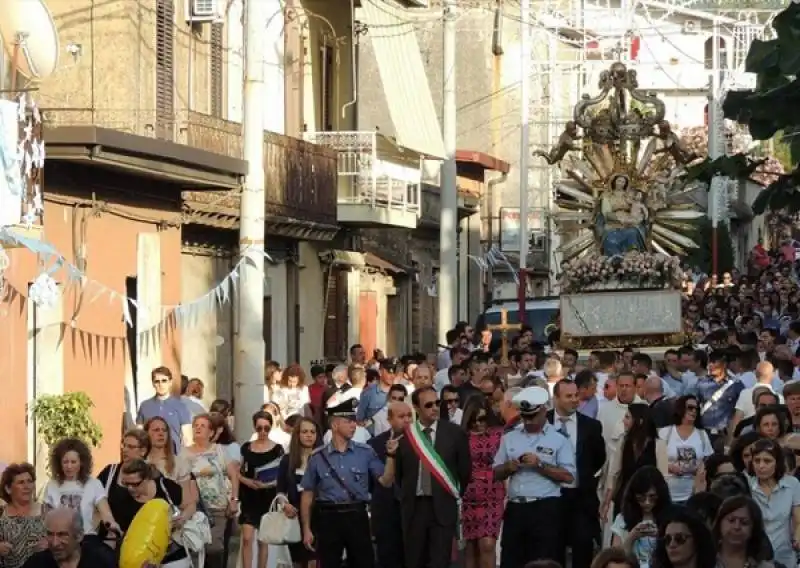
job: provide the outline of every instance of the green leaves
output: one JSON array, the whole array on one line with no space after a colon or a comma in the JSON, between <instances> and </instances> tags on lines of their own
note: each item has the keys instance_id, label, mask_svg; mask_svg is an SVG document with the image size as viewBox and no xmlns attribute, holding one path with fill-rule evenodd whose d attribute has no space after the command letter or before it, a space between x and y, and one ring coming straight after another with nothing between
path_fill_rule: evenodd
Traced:
<instances>
[{"instance_id":1,"label":"green leaves","mask_svg":"<svg viewBox=\"0 0 800 568\"><path fill-rule=\"evenodd\" d=\"M85 392L72 392L61 395L44 395L37 398L31 406L30 411L35 422L37 433L48 446L52 446L64 437L73 437L81 439L94 448L98 446L103 437L101 427L91 418L91 410L95 404Z\"/></svg>"}]
</instances>

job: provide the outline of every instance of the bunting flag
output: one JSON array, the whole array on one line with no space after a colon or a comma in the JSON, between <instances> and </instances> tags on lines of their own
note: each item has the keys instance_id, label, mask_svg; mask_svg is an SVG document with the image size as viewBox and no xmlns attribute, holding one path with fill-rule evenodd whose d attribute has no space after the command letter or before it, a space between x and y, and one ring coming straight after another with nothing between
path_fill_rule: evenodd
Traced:
<instances>
[{"instance_id":1,"label":"bunting flag","mask_svg":"<svg viewBox=\"0 0 800 568\"><path fill-rule=\"evenodd\" d=\"M163 305L159 307L160 314L156 317L134 299L118 292L97 281L91 279L62 255L49 242L28 237L14 231L13 227L0 227L0 240L26 248L39 256L44 270L35 280L30 292L30 299L46 310L54 304L54 294L58 294L53 275L62 269L66 276L65 284L78 286L89 299L90 304L104 299L112 306L120 306L125 324L132 328L134 324L132 314L135 310L148 324L148 329L138 330L138 334L152 334L154 340L165 331L165 322L172 320L176 326L182 327L196 325L200 317L229 303L238 286L242 267L251 260L254 254L262 254L266 260L273 260L266 252L253 249L245 250L231 271L213 288L194 300L174 305ZM74 328L74 322L69 323ZM146 317L141 316L144 311Z\"/></svg>"}]
</instances>

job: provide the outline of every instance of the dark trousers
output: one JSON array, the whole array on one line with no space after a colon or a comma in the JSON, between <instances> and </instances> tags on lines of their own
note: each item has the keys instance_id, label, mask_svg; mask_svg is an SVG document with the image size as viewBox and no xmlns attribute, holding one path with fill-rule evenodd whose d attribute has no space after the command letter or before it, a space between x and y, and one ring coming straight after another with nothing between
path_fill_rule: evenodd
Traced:
<instances>
[{"instance_id":1,"label":"dark trousers","mask_svg":"<svg viewBox=\"0 0 800 568\"><path fill-rule=\"evenodd\" d=\"M320 564L325 568L341 568L343 564L342 557L346 550L348 568L374 568L374 556L371 539L369 518L367 512L366 504L340 505L330 505L317 503L314 509L312 521L312 527L315 538L315 546Z\"/></svg>"},{"instance_id":2,"label":"dark trousers","mask_svg":"<svg viewBox=\"0 0 800 568\"><path fill-rule=\"evenodd\" d=\"M429 497L416 497L413 516L410 520L405 520L407 529L404 535L406 568L450 568L454 540L456 533L455 525L446 526L438 524L434 509L433 499Z\"/></svg>"},{"instance_id":3,"label":"dark trousers","mask_svg":"<svg viewBox=\"0 0 800 568\"><path fill-rule=\"evenodd\" d=\"M558 560L562 565L566 567L566 547L570 548L572 552L572 568L590 568L594 556L595 542L600 540L600 527L598 515L598 511L590 512L582 501L580 494L577 489L562 488L562 497L560 498L562 519L561 544L561 554Z\"/></svg>"},{"instance_id":4,"label":"dark trousers","mask_svg":"<svg viewBox=\"0 0 800 568\"><path fill-rule=\"evenodd\" d=\"M501 542L501 568L522 568L529 562L536 560L550 560L557 561L561 555L560 536L562 528L561 521L560 498L554 497L526 503L509 501L506 506L503 523Z\"/></svg>"},{"instance_id":5,"label":"dark trousers","mask_svg":"<svg viewBox=\"0 0 800 568\"><path fill-rule=\"evenodd\" d=\"M374 499L371 511L372 533L374 537L379 568L404 568L404 550L401 514L399 504L395 499L390 502L382 500L378 502Z\"/></svg>"}]
</instances>

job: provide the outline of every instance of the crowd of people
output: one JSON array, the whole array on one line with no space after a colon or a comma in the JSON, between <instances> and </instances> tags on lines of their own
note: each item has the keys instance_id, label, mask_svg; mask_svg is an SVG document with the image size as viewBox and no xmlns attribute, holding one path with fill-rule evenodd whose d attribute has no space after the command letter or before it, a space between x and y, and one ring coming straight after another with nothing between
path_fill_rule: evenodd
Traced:
<instances>
[{"instance_id":1,"label":"crowd of people","mask_svg":"<svg viewBox=\"0 0 800 568\"><path fill-rule=\"evenodd\" d=\"M467 568L651 568L794 568L800 548L800 370L800 296L795 262L783 248L773 255L755 252L747 273L728 272L719 280L687 271L683 317L690 342L679 348L649 354L635 346L591 352L584 361L571 349L536 342L533 329L523 327L511 342L510 361L504 365L490 333L462 322L447 334L447 347L434 354L394 358L353 345L347 363L317 366L266 364L263 408L252 417L251 439L237 441L232 433L232 404L222 399L205 406L202 380L176 377L164 366L151 372L155 396L141 403L135 425L123 434L119 462L98 468L86 443L68 437L51 448L50 479L37 492L35 467L25 463L7 465L0 480L0 568L117 566L120 541L145 503L160 498L171 505L174 538L161 565L176 568L201 565L227 567L233 533L239 532L241 568L264 568L269 565L334 568L446 568L458 560ZM299 527L299 537L280 546L267 545L263 523L273 508Z\"/></svg>"}]
</instances>

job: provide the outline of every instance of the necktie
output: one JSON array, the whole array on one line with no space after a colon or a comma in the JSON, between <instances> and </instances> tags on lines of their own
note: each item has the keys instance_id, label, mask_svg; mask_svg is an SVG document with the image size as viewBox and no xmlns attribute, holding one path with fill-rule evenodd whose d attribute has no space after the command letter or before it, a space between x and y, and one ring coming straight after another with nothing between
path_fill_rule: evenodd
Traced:
<instances>
[{"instance_id":1,"label":"necktie","mask_svg":"<svg viewBox=\"0 0 800 568\"><path fill-rule=\"evenodd\" d=\"M561 425L558 431L560 434L569 439L571 437L570 436L567 429L567 423L569 420L569 418L565 418L561 417L558 419L561 421Z\"/></svg>"},{"instance_id":2,"label":"necktie","mask_svg":"<svg viewBox=\"0 0 800 568\"><path fill-rule=\"evenodd\" d=\"M420 463L420 486L422 495L431 497L432 493L431 474L429 470ZM431 439L432 429L429 427L423 429L424 434L430 441Z\"/></svg>"}]
</instances>

